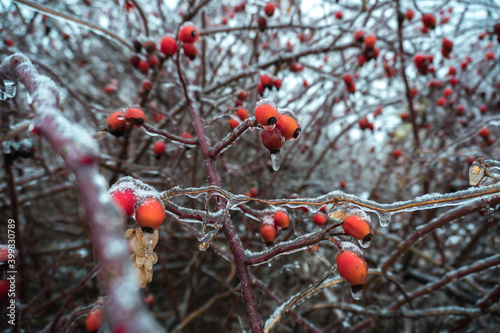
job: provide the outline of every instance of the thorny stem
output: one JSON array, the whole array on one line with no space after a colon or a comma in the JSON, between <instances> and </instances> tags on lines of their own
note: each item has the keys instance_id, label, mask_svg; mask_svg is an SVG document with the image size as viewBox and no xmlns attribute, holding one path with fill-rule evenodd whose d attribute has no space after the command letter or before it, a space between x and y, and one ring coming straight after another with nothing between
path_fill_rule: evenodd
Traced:
<instances>
[{"instance_id":1,"label":"thorny stem","mask_svg":"<svg viewBox=\"0 0 500 333\"><path fill-rule=\"evenodd\" d=\"M232 252L241 286L241 290L250 327L252 332L262 332L262 329L256 302L254 296L247 265L245 263L245 256L243 247L241 241L238 236L230 219L226 217L223 223L222 228ZM186 100L188 111L194 123L194 129L198 139L199 147L203 157L208 177L209 184L213 186L220 187L220 183L215 164L215 159L210 156L210 148L205 136L203 125L198 111L192 105L189 95L186 82L182 73L180 62L180 55L178 50L177 57L177 65L178 75L181 82ZM228 202L222 202L217 205L216 210L224 209Z\"/></svg>"}]
</instances>

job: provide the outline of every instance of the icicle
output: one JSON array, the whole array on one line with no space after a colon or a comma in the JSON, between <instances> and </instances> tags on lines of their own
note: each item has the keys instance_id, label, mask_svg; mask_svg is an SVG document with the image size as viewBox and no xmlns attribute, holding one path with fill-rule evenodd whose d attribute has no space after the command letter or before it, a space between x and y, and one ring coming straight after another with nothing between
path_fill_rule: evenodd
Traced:
<instances>
[{"instance_id":1,"label":"icicle","mask_svg":"<svg viewBox=\"0 0 500 333\"><path fill-rule=\"evenodd\" d=\"M279 151L276 153L271 153L272 167L274 171L278 171L280 168L280 153Z\"/></svg>"},{"instance_id":2,"label":"icicle","mask_svg":"<svg viewBox=\"0 0 500 333\"><path fill-rule=\"evenodd\" d=\"M151 233L149 232L144 232L144 240L145 256L147 257L151 257L153 254L153 248L154 250L153 243L155 235L158 231L157 230L153 230L155 231Z\"/></svg>"},{"instance_id":3,"label":"icicle","mask_svg":"<svg viewBox=\"0 0 500 333\"><path fill-rule=\"evenodd\" d=\"M386 212L377 212L377 213L379 220L379 224L383 227L387 227L389 224L391 216L391 214Z\"/></svg>"},{"instance_id":4,"label":"icicle","mask_svg":"<svg viewBox=\"0 0 500 333\"><path fill-rule=\"evenodd\" d=\"M0 80L0 100L4 101L5 100L16 97L15 96L17 91L17 87L16 82L8 80Z\"/></svg>"},{"instance_id":5,"label":"icicle","mask_svg":"<svg viewBox=\"0 0 500 333\"><path fill-rule=\"evenodd\" d=\"M359 240L358 238L358 242L361 247L366 248L370 247L371 243L372 243L373 237L371 237L368 241L364 240Z\"/></svg>"},{"instance_id":6,"label":"icicle","mask_svg":"<svg viewBox=\"0 0 500 333\"><path fill-rule=\"evenodd\" d=\"M363 292L363 285L356 285L350 287L352 297L356 300L360 300L362 298Z\"/></svg>"}]
</instances>

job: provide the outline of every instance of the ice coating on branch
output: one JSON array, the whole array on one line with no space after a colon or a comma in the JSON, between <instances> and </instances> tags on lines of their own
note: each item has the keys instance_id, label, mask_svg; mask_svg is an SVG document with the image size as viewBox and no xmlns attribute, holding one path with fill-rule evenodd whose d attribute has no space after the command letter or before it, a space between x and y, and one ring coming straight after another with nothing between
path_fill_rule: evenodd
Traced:
<instances>
[{"instance_id":1,"label":"ice coating on branch","mask_svg":"<svg viewBox=\"0 0 500 333\"><path fill-rule=\"evenodd\" d=\"M274 171L278 171L280 168L280 159L281 161L280 155L280 151L276 151L278 152L271 153L272 168Z\"/></svg>"},{"instance_id":2,"label":"ice coating on branch","mask_svg":"<svg viewBox=\"0 0 500 333\"><path fill-rule=\"evenodd\" d=\"M17 91L17 86L16 82L10 80L4 79L6 80L0 80L0 100L4 101L5 100L16 97L15 96Z\"/></svg>"}]
</instances>

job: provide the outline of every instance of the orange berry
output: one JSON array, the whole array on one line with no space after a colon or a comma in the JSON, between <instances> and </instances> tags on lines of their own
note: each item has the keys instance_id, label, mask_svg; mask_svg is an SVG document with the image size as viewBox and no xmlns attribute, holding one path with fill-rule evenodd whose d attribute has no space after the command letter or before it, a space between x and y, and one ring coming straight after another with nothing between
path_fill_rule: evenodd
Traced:
<instances>
[{"instance_id":1,"label":"orange berry","mask_svg":"<svg viewBox=\"0 0 500 333\"><path fill-rule=\"evenodd\" d=\"M325 225L328 220L328 216L326 214L320 213L316 213L313 217L313 223L314 223L319 226L321 226Z\"/></svg>"},{"instance_id":2,"label":"orange berry","mask_svg":"<svg viewBox=\"0 0 500 333\"><path fill-rule=\"evenodd\" d=\"M155 155L159 157L160 156L164 154L166 150L166 146L164 142L160 140L158 141L156 141L153 147L153 151Z\"/></svg>"},{"instance_id":3,"label":"orange berry","mask_svg":"<svg viewBox=\"0 0 500 333\"><path fill-rule=\"evenodd\" d=\"M272 224L262 224L260 231L262 237L266 243L266 245L271 245L274 241L276 238L276 229L274 225Z\"/></svg>"},{"instance_id":4,"label":"orange berry","mask_svg":"<svg viewBox=\"0 0 500 333\"><path fill-rule=\"evenodd\" d=\"M145 115L143 111L141 109L132 107L132 108L127 109L125 113L125 118L126 120L134 125L141 126L145 121Z\"/></svg>"},{"instance_id":5,"label":"orange berry","mask_svg":"<svg viewBox=\"0 0 500 333\"><path fill-rule=\"evenodd\" d=\"M367 274L368 266L364 257L359 249L349 242L350 245L345 247L337 254L336 261L337 265L337 269L341 277L345 279L353 288L353 291L357 291L361 290L365 282ZM355 253L355 249L359 252L360 253ZM344 242L343 244L348 243Z\"/></svg>"},{"instance_id":6,"label":"orange berry","mask_svg":"<svg viewBox=\"0 0 500 333\"><path fill-rule=\"evenodd\" d=\"M278 117L278 112L276 108L273 104L267 103L265 99L262 103L259 102L255 110L255 117L258 122L267 129L273 129L277 121Z\"/></svg>"},{"instance_id":7,"label":"orange berry","mask_svg":"<svg viewBox=\"0 0 500 333\"><path fill-rule=\"evenodd\" d=\"M102 325L102 310L98 309L94 310L91 310L88 314L86 320L86 328L88 332L95 332L99 330L99 329Z\"/></svg>"},{"instance_id":8,"label":"orange berry","mask_svg":"<svg viewBox=\"0 0 500 333\"><path fill-rule=\"evenodd\" d=\"M276 211L274 214L274 224L280 227L284 230L288 228L290 224L290 221L288 213L283 211Z\"/></svg>"},{"instance_id":9,"label":"orange berry","mask_svg":"<svg viewBox=\"0 0 500 333\"><path fill-rule=\"evenodd\" d=\"M361 217L357 215L352 215L345 218L342 227L345 233L351 236L364 242L370 242L373 238L373 228L371 222L366 220Z\"/></svg>"},{"instance_id":10,"label":"orange berry","mask_svg":"<svg viewBox=\"0 0 500 333\"><path fill-rule=\"evenodd\" d=\"M179 40L184 43L194 43L198 41L199 37L199 32L197 28L193 25L184 25L179 32L178 37Z\"/></svg>"},{"instance_id":11,"label":"orange berry","mask_svg":"<svg viewBox=\"0 0 500 333\"><path fill-rule=\"evenodd\" d=\"M150 294L144 298L145 303L147 304L149 308L152 308L153 306L155 301L155 297L151 294Z\"/></svg>"},{"instance_id":12,"label":"orange berry","mask_svg":"<svg viewBox=\"0 0 500 333\"><path fill-rule=\"evenodd\" d=\"M231 129L232 130L233 130L240 125L239 121L237 119L233 118L232 118L227 121L227 122L229 125Z\"/></svg>"},{"instance_id":13,"label":"orange berry","mask_svg":"<svg viewBox=\"0 0 500 333\"><path fill-rule=\"evenodd\" d=\"M236 112L235 114L243 121L249 118L249 114L248 113L245 109L241 108L239 108Z\"/></svg>"},{"instance_id":14,"label":"orange berry","mask_svg":"<svg viewBox=\"0 0 500 333\"><path fill-rule=\"evenodd\" d=\"M369 36L364 39L364 44L367 49L372 49L375 45L376 41L376 37L374 36Z\"/></svg>"},{"instance_id":15,"label":"orange berry","mask_svg":"<svg viewBox=\"0 0 500 333\"><path fill-rule=\"evenodd\" d=\"M187 139L191 139L193 138L191 134L187 132L183 132L180 136L183 138Z\"/></svg>"},{"instance_id":16,"label":"orange berry","mask_svg":"<svg viewBox=\"0 0 500 333\"><path fill-rule=\"evenodd\" d=\"M157 229L163 222L165 218L165 212L163 206L157 199L151 198L146 198L139 206L136 211L135 218L142 228L148 228Z\"/></svg>"},{"instance_id":17,"label":"orange berry","mask_svg":"<svg viewBox=\"0 0 500 333\"><path fill-rule=\"evenodd\" d=\"M281 111L278 116L278 119L275 127L279 130L281 135L287 140L292 140L296 139L300 136L301 130L300 126L297 120L291 111Z\"/></svg>"},{"instance_id":18,"label":"orange berry","mask_svg":"<svg viewBox=\"0 0 500 333\"><path fill-rule=\"evenodd\" d=\"M134 211L135 206L137 202L137 198L133 190L127 189L126 190L113 192L111 195L116 204L121 208L125 215L130 216L132 216Z\"/></svg>"},{"instance_id":19,"label":"orange berry","mask_svg":"<svg viewBox=\"0 0 500 333\"><path fill-rule=\"evenodd\" d=\"M125 113L122 111L116 111L108 116L107 121L107 128L108 132L115 136L119 137L124 135L129 126L125 118Z\"/></svg>"},{"instance_id":20,"label":"orange berry","mask_svg":"<svg viewBox=\"0 0 500 333\"><path fill-rule=\"evenodd\" d=\"M178 49L178 45L175 39L169 36L165 36L161 41L160 45L160 49L164 56L168 57L172 56L176 53Z\"/></svg>"}]
</instances>

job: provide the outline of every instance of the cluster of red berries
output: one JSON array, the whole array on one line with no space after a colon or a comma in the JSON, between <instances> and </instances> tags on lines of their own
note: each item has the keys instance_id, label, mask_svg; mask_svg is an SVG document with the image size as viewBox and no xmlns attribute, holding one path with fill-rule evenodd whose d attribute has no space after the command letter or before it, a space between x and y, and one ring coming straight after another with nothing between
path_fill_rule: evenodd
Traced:
<instances>
[{"instance_id":1,"label":"cluster of red berries","mask_svg":"<svg viewBox=\"0 0 500 333\"><path fill-rule=\"evenodd\" d=\"M275 87L278 91L281 88L282 84L282 80L278 78L274 78L271 76L266 74L262 74L260 78L260 82L258 83L257 88L258 93L262 96L264 93L266 88L267 89L271 90Z\"/></svg>"},{"instance_id":2,"label":"cluster of red berries","mask_svg":"<svg viewBox=\"0 0 500 333\"><path fill-rule=\"evenodd\" d=\"M288 213L285 211L276 211L272 216L272 218L266 217L263 222L260 231L261 236L268 246L272 244L276 238L276 237L280 230L285 230L289 227L290 223L290 219Z\"/></svg>"},{"instance_id":3,"label":"cluster of red berries","mask_svg":"<svg viewBox=\"0 0 500 333\"><path fill-rule=\"evenodd\" d=\"M249 118L249 115L246 109L242 108L238 108L235 112L234 117L233 116L227 121L231 129L232 130L233 130L240 125L240 121L244 121Z\"/></svg>"},{"instance_id":4,"label":"cluster of red berries","mask_svg":"<svg viewBox=\"0 0 500 333\"><path fill-rule=\"evenodd\" d=\"M275 7L274 3L270 2L267 2L264 7L264 12L267 17L271 17L273 16L275 11ZM263 16L259 16L257 19L257 23L259 28L261 31L265 31L267 27L267 19Z\"/></svg>"},{"instance_id":5,"label":"cluster of red berries","mask_svg":"<svg viewBox=\"0 0 500 333\"><path fill-rule=\"evenodd\" d=\"M349 74L345 74L342 78L348 92L352 94L355 93L356 89L356 87L354 81L353 76Z\"/></svg>"},{"instance_id":6,"label":"cluster of red berries","mask_svg":"<svg viewBox=\"0 0 500 333\"><path fill-rule=\"evenodd\" d=\"M160 63L157 44L153 41L146 41L142 43L136 40L134 43L134 47L137 54L130 57L130 62L134 68L138 68L142 73L147 74L150 69L156 69ZM197 50L194 44L199 40L199 31L192 23L185 23L181 28L178 35L178 40L183 43L182 47L185 55L192 60L194 60L197 54ZM160 41L160 52L164 57L169 58L176 54L178 49L178 44L173 36L167 35ZM142 59L139 55L143 48L147 54L146 60Z\"/></svg>"},{"instance_id":7,"label":"cluster of red berries","mask_svg":"<svg viewBox=\"0 0 500 333\"><path fill-rule=\"evenodd\" d=\"M273 154L279 153L284 142L290 140L296 140L300 137L301 129L300 124L297 118L293 112L287 109L278 109L274 103L268 100L262 100L257 103L255 111L255 119L262 125L264 129L261 133L261 139L264 146Z\"/></svg>"},{"instance_id":8,"label":"cluster of red berries","mask_svg":"<svg viewBox=\"0 0 500 333\"><path fill-rule=\"evenodd\" d=\"M114 112L108 116L107 121L107 126L106 130L111 134L117 137L123 136L127 131L131 125L138 127L142 126L145 121L145 115L140 107L129 107L126 111L120 110Z\"/></svg>"},{"instance_id":9,"label":"cluster of red berries","mask_svg":"<svg viewBox=\"0 0 500 333\"><path fill-rule=\"evenodd\" d=\"M416 56L415 54L413 61L415 66L420 74L425 75L430 72L432 73L436 71L435 70L434 67L430 66L434 60L434 56L432 55L417 54Z\"/></svg>"},{"instance_id":10,"label":"cluster of red berries","mask_svg":"<svg viewBox=\"0 0 500 333\"><path fill-rule=\"evenodd\" d=\"M355 32L354 37L355 42L363 45L363 50L362 54L358 56L358 66L362 66L368 61L373 59L377 59L380 52L379 48L375 48L376 41L376 37L372 35L365 37L364 31L360 30Z\"/></svg>"},{"instance_id":11,"label":"cluster of red berries","mask_svg":"<svg viewBox=\"0 0 500 333\"><path fill-rule=\"evenodd\" d=\"M159 199L150 193L141 191L135 187L134 180L129 177L126 177L114 185L110 190L111 197L120 208L124 215L134 217L144 231L151 233L159 227L163 222L165 218L165 211L163 205Z\"/></svg>"}]
</instances>

